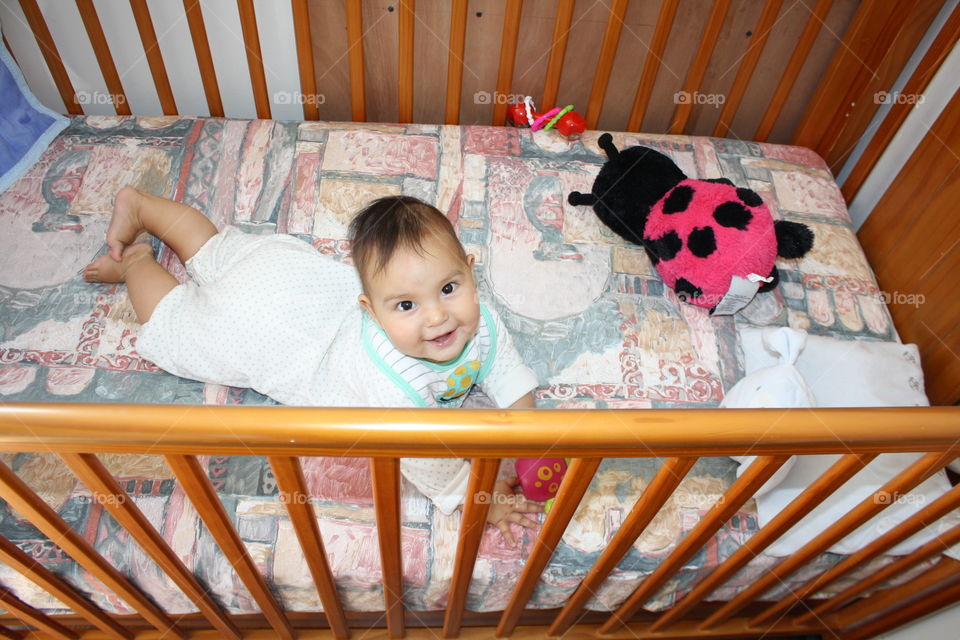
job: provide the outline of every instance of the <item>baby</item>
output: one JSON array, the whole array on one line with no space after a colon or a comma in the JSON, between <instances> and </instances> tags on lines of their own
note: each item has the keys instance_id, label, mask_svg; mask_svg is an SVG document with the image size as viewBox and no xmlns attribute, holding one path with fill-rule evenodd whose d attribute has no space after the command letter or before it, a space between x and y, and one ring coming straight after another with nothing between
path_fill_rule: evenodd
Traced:
<instances>
[{"instance_id":1,"label":"baby","mask_svg":"<svg viewBox=\"0 0 960 640\"><path fill-rule=\"evenodd\" d=\"M205 382L252 388L283 404L305 406L419 407L459 407L472 387L477 385L501 408L532 408L537 378L521 359L497 313L479 300L472 269L473 257L464 252L448 219L440 211L414 198L398 196L374 201L356 216L349 227L355 269L320 254L309 244L289 235L252 235L230 226L219 232L207 217L191 207L125 187L117 194L107 237L108 252L86 267L83 278L89 282L124 282L141 327L137 352L172 374ZM470 464L463 459L401 459L401 472L444 513L450 513L465 500ZM510 480L497 482L496 491L511 496L491 501L488 517L511 543L510 521L528 527L536 524L522 514L542 510L513 494ZM143 231L155 235L177 254L192 280L182 285L155 260L150 244L134 242Z\"/></svg>"}]
</instances>

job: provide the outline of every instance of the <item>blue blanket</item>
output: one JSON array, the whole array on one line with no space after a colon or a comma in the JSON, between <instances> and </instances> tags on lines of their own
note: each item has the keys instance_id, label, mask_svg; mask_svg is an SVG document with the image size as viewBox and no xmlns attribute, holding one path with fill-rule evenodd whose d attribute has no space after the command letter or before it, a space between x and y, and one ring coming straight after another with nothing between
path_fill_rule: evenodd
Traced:
<instances>
[{"instance_id":1,"label":"blue blanket","mask_svg":"<svg viewBox=\"0 0 960 640\"><path fill-rule=\"evenodd\" d=\"M69 123L68 119L43 106L30 91L18 67L4 46L0 43L0 193L4 190L25 172L45 150L52 139Z\"/></svg>"}]
</instances>

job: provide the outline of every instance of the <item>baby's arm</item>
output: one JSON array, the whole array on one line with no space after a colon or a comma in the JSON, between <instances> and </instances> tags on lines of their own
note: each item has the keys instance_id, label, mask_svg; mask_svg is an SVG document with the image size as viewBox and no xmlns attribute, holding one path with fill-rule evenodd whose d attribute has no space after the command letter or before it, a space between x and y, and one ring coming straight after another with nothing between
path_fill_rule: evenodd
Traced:
<instances>
[{"instance_id":1,"label":"baby's arm","mask_svg":"<svg viewBox=\"0 0 960 640\"><path fill-rule=\"evenodd\" d=\"M403 458L401 462L401 473L422 493L432 500L441 512L449 515L468 499L473 499L466 496L470 475L470 461L461 459ZM516 542L508 526L512 522L528 528L536 527L537 523L523 514L543 512L543 504L527 501L522 494L514 492L514 488L518 483L517 477L497 480L492 494L489 499L487 522L499 528L506 541L512 545Z\"/></svg>"},{"instance_id":2,"label":"baby's arm","mask_svg":"<svg viewBox=\"0 0 960 640\"><path fill-rule=\"evenodd\" d=\"M509 407L511 409L531 409L536 408L532 390L531 391L522 396Z\"/></svg>"},{"instance_id":3,"label":"baby's arm","mask_svg":"<svg viewBox=\"0 0 960 640\"><path fill-rule=\"evenodd\" d=\"M491 332L494 336L496 347L494 352L487 355L494 359L486 378L480 381L479 385L490 399L500 408L520 409L535 408L533 392L538 387L538 379L534 371L527 366L515 346L511 336L499 315L487 305L486 310L492 320Z\"/></svg>"},{"instance_id":4,"label":"baby's arm","mask_svg":"<svg viewBox=\"0 0 960 640\"><path fill-rule=\"evenodd\" d=\"M512 522L528 528L535 528L538 524L523 514L543 512L543 505L539 503L528 501L522 493L514 492L519 478L513 477L505 480L498 479L494 486L493 493L487 516L487 522L499 528L504 539L511 545L516 543L508 524Z\"/></svg>"}]
</instances>

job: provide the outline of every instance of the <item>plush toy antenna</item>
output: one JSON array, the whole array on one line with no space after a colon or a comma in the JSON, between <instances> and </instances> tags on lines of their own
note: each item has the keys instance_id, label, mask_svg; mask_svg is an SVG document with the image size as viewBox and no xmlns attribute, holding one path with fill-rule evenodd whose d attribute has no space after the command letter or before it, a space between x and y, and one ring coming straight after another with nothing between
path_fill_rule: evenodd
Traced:
<instances>
[{"instance_id":1,"label":"plush toy antenna","mask_svg":"<svg viewBox=\"0 0 960 640\"><path fill-rule=\"evenodd\" d=\"M569 193L568 201L571 205L578 206L584 205L587 206L591 206L597 203L598 199L595 194L590 193L586 194L576 191Z\"/></svg>"},{"instance_id":2,"label":"plush toy antenna","mask_svg":"<svg viewBox=\"0 0 960 640\"><path fill-rule=\"evenodd\" d=\"M619 155L619 151L613 143L612 136L608 133L604 133L599 137L598 142L599 147L605 151L609 159L612 160L616 159Z\"/></svg>"}]
</instances>

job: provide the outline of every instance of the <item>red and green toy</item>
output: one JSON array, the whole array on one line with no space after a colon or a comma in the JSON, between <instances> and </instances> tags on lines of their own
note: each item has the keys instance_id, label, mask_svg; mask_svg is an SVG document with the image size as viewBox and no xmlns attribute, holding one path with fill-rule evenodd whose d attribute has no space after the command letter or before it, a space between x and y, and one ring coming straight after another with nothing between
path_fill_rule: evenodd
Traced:
<instances>
[{"instance_id":1,"label":"red and green toy","mask_svg":"<svg viewBox=\"0 0 960 640\"><path fill-rule=\"evenodd\" d=\"M529 500L545 503L544 511L548 513L558 491L561 481L567 470L567 461L562 458L521 458L516 461L515 466L524 496Z\"/></svg>"},{"instance_id":2,"label":"red and green toy","mask_svg":"<svg viewBox=\"0 0 960 640\"><path fill-rule=\"evenodd\" d=\"M573 104L562 108L555 107L544 112L535 111L531 96L527 96L522 103L513 104L508 108L507 117L510 124L517 127L530 127L533 132L541 129L548 130L554 128L562 135L572 140L579 138L586 128L586 121L580 114L573 110Z\"/></svg>"}]
</instances>

